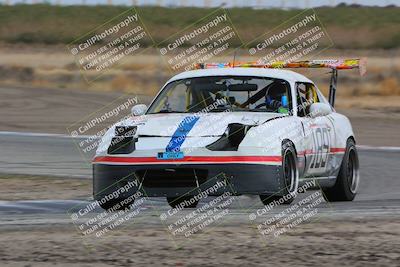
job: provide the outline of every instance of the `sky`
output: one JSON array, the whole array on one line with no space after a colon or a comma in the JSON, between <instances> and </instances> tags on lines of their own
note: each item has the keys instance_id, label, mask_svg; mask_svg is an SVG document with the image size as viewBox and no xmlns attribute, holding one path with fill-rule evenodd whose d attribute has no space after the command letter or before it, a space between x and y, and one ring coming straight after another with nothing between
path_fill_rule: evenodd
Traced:
<instances>
[{"instance_id":1,"label":"sky","mask_svg":"<svg viewBox=\"0 0 400 267\"><path fill-rule=\"evenodd\" d=\"M110 3L110 2L115 5L130 5L134 4L139 6L144 5L173 6L195 6L199 7L204 6L216 7L224 4L225 7L243 7L266 8L276 7L279 8L304 8L322 6L334 6L340 3L376 6L382 6L393 5L400 6L400 0L250 0L246 1L234 0L0 0L1 3L11 3L9 4L23 3L27 4L45 2L54 4L73 5L81 4L94 5L104 5Z\"/></svg>"}]
</instances>

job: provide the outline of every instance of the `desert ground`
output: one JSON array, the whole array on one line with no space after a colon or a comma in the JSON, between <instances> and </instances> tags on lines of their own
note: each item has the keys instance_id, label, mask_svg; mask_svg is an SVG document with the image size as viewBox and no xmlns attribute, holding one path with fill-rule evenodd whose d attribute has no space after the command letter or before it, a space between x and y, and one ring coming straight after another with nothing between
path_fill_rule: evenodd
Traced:
<instances>
[{"instance_id":1,"label":"desert ground","mask_svg":"<svg viewBox=\"0 0 400 267\"><path fill-rule=\"evenodd\" d=\"M247 225L225 226L219 226L206 234L200 233L198 238L184 246L178 248L172 244L167 233L158 226L146 225L130 227L112 234L109 238L99 240L95 247L88 247L83 243L80 235L71 225L63 226L58 225L29 227L13 226L0 229L0 241L2 245L0 252L0 261L2 266L94 266L163 266L294 266L397 266L400 259L400 234L398 217L389 217L366 220L362 218L347 219L346 221L327 219L312 223L303 224L292 232L275 240L261 240L253 228Z\"/></svg>"}]
</instances>

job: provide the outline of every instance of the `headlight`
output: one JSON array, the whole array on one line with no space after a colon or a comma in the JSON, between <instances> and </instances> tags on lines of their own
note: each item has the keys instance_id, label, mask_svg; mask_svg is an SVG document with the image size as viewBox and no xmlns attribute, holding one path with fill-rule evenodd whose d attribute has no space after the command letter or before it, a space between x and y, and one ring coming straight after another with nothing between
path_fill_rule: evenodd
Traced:
<instances>
[{"instance_id":1,"label":"headlight","mask_svg":"<svg viewBox=\"0 0 400 267\"><path fill-rule=\"evenodd\" d=\"M139 140L135 137L137 130L137 126L115 126L115 137L112 138L110 146L108 148L107 153L110 154L128 154L134 151L135 149L135 143Z\"/></svg>"},{"instance_id":2,"label":"headlight","mask_svg":"<svg viewBox=\"0 0 400 267\"><path fill-rule=\"evenodd\" d=\"M131 136L135 136L137 130L137 126L115 126L115 136L127 136L125 137Z\"/></svg>"},{"instance_id":3,"label":"headlight","mask_svg":"<svg viewBox=\"0 0 400 267\"><path fill-rule=\"evenodd\" d=\"M215 151L237 151L240 144L243 140L248 131L251 127L254 127L251 125L245 125L237 123L231 123L233 124L229 124L225 131L225 132L218 140L211 144L205 147L208 149Z\"/></svg>"}]
</instances>

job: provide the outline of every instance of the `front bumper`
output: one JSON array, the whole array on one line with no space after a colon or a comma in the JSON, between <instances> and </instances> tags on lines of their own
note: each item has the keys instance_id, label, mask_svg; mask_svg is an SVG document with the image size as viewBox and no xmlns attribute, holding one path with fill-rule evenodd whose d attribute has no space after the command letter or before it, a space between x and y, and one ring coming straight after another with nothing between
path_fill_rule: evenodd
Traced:
<instances>
[{"instance_id":1,"label":"front bumper","mask_svg":"<svg viewBox=\"0 0 400 267\"><path fill-rule=\"evenodd\" d=\"M130 196L139 190L146 196L152 197L169 196L177 196L186 194L193 195L197 194L198 190L204 190L211 187L219 181L226 180L227 186L218 190L214 195L220 195L227 191L235 195L246 194L270 194L282 192L284 187L284 182L282 176L282 165L227 163L213 163L195 164L191 163L179 164L165 164L161 163L157 164L121 164L93 163L93 190L94 198L98 200L124 186L129 182L135 181L136 186L130 188L121 194L119 198L125 198Z\"/></svg>"}]
</instances>

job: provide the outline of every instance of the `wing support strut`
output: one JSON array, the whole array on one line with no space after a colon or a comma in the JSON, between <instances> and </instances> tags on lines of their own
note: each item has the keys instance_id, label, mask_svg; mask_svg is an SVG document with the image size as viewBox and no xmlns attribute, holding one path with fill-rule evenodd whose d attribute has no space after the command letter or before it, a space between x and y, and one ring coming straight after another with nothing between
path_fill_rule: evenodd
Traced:
<instances>
[{"instance_id":1,"label":"wing support strut","mask_svg":"<svg viewBox=\"0 0 400 267\"><path fill-rule=\"evenodd\" d=\"M338 70L336 69L332 69L331 74L330 84L329 93L329 103L330 103L333 108L335 103L335 98L337 86L338 76Z\"/></svg>"}]
</instances>

